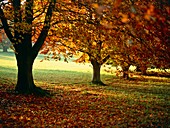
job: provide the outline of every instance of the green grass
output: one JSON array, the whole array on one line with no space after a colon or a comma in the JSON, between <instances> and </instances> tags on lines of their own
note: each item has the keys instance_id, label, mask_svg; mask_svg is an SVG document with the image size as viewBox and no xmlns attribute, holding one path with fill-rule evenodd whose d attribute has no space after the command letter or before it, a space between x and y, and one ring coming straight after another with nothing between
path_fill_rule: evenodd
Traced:
<instances>
[{"instance_id":1,"label":"green grass","mask_svg":"<svg viewBox=\"0 0 170 128\"><path fill-rule=\"evenodd\" d=\"M51 61L45 60L42 59L44 59L43 55L39 55L35 61L34 65L33 66L33 74L36 82L37 80L40 81L50 83L61 83L59 84L73 83L90 82L92 77L92 68L90 63L82 64L84 63L78 64L80 63L75 63L70 60L69 59L69 63L62 61L64 60L59 61L49 60ZM2 76L10 78L14 80L15 78L16 80L17 70L17 66L15 58L13 53L12 52L6 53L1 52L0 55L0 76ZM111 74L106 73L102 68L101 75L102 73L102 78L103 80ZM43 60L44 61L42 63L41 60Z\"/></svg>"},{"instance_id":2,"label":"green grass","mask_svg":"<svg viewBox=\"0 0 170 128\"><path fill-rule=\"evenodd\" d=\"M13 53L4 53L0 52L0 98L1 102L0 113L2 116L0 119L0 127L51 127L72 127L77 126L82 127L159 127L166 128L170 127L169 121L170 119L170 78L148 77L136 77L130 81L126 80L120 79L111 74L105 73L102 67L102 79L108 86L100 86L91 84L92 70L90 64L77 64L72 62L66 63L62 61L56 62L54 60L39 62L43 58L41 54L36 60L34 66L34 76L36 85L49 90L55 95L51 98L44 98L32 96L18 95L12 93L16 80L17 72L15 59Z\"/></svg>"}]
</instances>

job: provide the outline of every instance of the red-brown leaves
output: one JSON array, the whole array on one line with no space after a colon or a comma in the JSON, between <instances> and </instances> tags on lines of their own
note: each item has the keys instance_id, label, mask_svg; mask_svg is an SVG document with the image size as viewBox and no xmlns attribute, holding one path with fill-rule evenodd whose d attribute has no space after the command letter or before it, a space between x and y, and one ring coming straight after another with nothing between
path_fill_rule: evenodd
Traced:
<instances>
[{"instance_id":1,"label":"red-brown leaves","mask_svg":"<svg viewBox=\"0 0 170 128\"><path fill-rule=\"evenodd\" d=\"M163 127L167 127L168 117L168 108L167 103L168 97L168 84L162 85L157 85L160 83L153 82L152 86L151 81L147 82L137 81L120 81L117 79L112 80L108 82L111 83L109 86L102 87L98 86L92 86L88 84L64 85L48 85L51 89L54 94L54 96L50 98L44 97L37 97L33 95L17 95L12 91L14 86L10 84L4 84L0 82L0 116L1 114L0 123L0 127L113 127L111 126L120 127L156 127L158 126Z\"/></svg>"}]
</instances>

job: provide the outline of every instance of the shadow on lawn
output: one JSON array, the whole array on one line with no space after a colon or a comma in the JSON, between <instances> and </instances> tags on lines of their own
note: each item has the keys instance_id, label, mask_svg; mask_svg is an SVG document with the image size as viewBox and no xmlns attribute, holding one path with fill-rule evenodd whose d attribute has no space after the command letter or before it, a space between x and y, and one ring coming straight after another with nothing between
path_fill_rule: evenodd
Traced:
<instances>
[{"instance_id":1,"label":"shadow on lawn","mask_svg":"<svg viewBox=\"0 0 170 128\"><path fill-rule=\"evenodd\" d=\"M118 91L128 93L128 94L135 93L139 93L143 95L154 95L161 96L170 97L170 79L160 79L160 77L151 78L147 78L138 76L139 77L134 77L129 79L131 80L117 79L119 78L109 79L107 80L111 82L109 84L106 88L106 90Z\"/></svg>"}]
</instances>

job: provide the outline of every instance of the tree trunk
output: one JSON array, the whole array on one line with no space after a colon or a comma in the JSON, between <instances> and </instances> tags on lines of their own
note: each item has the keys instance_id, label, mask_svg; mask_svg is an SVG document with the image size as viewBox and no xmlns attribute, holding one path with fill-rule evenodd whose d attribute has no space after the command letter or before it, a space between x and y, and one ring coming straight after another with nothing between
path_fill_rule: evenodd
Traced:
<instances>
[{"instance_id":1,"label":"tree trunk","mask_svg":"<svg viewBox=\"0 0 170 128\"><path fill-rule=\"evenodd\" d=\"M129 65L127 66L122 67L123 71L123 76L121 76L125 79L129 79L129 73L128 73L130 65L129 67Z\"/></svg>"},{"instance_id":2,"label":"tree trunk","mask_svg":"<svg viewBox=\"0 0 170 128\"><path fill-rule=\"evenodd\" d=\"M136 72L141 72L140 66L136 66Z\"/></svg>"},{"instance_id":3,"label":"tree trunk","mask_svg":"<svg viewBox=\"0 0 170 128\"><path fill-rule=\"evenodd\" d=\"M29 60L25 55L25 60L23 56L22 59L18 59L20 58L18 56L17 63L18 69L17 84L15 90L20 93L24 93L29 94L34 92L35 86L34 84L32 70L33 62L30 61L32 60Z\"/></svg>"},{"instance_id":4,"label":"tree trunk","mask_svg":"<svg viewBox=\"0 0 170 128\"><path fill-rule=\"evenodd\" d=\"M96 60L92 59L91 62L91 63L93 67L93 75L92 82L93 84L106 85L101 81L100 74L100 70L101 66Z\"/></svg>"},{"instance_id":5,"label":"tree trunk","mask_svg":"<svg viewBox=\"0 0 170 128\"><path fill-rule=\"evenodd\" d=\"M142 65L141 70L142 75L147 75L147 71L146 73L147 69L147 66L143 66Z\"/></svg>"},{"instance_id":6,"label":"tree trunk","mask_svg":"<svg viewBox=\"0 0 170 128\"><path fill-rule=\"evenodd\" d=\"M40 88L36 87L34 83L32 70L33 68L33 64L34 60L32 60L30 56L28 54L26 55L16 55L18 69L17 84L15 88L15 90L17 93L26 94L35 94L41 96L47 96L50 94L47 91L43 90Z\"/></svg>"},{"instance_id":7,"label":"tree trunk","mask_svg":"<svg viewBox=\"0 0 170 128\"><path fill-rule=\"evenodd\" d=\"M3 46L3 52L9 52L7 51L8 47L7 46Z\"/></svg>"},{"instance_id":8,"label":"tree trunk","mask_svg":"<svg viewBox=\"0 0 170 128\"><path fill-rule=\"evenodd\" d=\"M142 75L146 75L147 74L146 70L147 72L147 66L143 65L139 65L141 66L136 66L136 70L137 72L141 72Z\"/></svg>"}]
</instances>

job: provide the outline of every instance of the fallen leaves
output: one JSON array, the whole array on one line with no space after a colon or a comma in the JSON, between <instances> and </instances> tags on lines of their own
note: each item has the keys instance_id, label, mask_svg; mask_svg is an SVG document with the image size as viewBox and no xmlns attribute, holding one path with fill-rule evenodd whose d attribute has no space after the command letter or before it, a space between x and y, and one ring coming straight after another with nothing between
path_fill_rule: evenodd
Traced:
<instances>
[{"instance_id":1,"label":"fallen leaves","mask_svg":"<svg viewBox=\"0 0 170 128\"><path fill-rule=\"evenodd\" d=\"M0 108L0 116L1 114L0 123L1 127L62 127L109 127L113 126L118 127L156 127L154 126L166 127L169 118L167 101L162 97L148 93L148 89L152 92L154 88L144 88L145 90L142 90L143 86L134 86L131 81L131 86L119 85L112 85L104 87L97 86L83 85L56 85L50 88L56 95L51 98L43 97L38 97L31 95L17 95L14 93L10 93L5 90L8 90L10 86L5 84L5 86L1 85L0 96L1 105ZM163 96L163 92L159 91ZM140 90L140 93L136 92ZM145 94L141 93L144 91Z\"/></svg>"}]
</instances>

